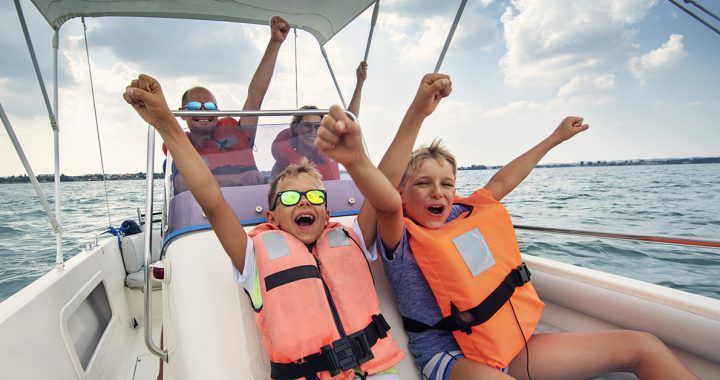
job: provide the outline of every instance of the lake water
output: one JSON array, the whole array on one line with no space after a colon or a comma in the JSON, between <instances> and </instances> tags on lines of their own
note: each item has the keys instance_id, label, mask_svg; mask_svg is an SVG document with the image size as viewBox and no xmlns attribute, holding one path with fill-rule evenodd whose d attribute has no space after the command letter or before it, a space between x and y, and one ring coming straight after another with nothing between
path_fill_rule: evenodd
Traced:
<instances>
[{"instance_id":1,"label":"lake water","mask_svg":"<svg viewBox=\"0 0 720 380\"><path fill-rule=\"evenodd\" d=\"M720 241L720 164L689 165L549 168L538 168L512 193L503 200L515 224L633 234L668 236ZM518 230L518 238L523 252L589 268L596 269L720 299L720 249L703 248L551 234ZM0 184L0 302L10 296L54 267L55 239L47 217L30 184ZM78 252L109 224L102 182L62 182L63 204L64 251L66 260ZM110 220L116 228L124 219L137 219L136 209L145 207L145 181L108 181ZM466 195L485 184L495 171L460 171L457 183L459 194ZM162 181L156 181L156 205L162 205ZM52 205L54 188L51 183L41 184Z\"/></svg>"}]
</instances>

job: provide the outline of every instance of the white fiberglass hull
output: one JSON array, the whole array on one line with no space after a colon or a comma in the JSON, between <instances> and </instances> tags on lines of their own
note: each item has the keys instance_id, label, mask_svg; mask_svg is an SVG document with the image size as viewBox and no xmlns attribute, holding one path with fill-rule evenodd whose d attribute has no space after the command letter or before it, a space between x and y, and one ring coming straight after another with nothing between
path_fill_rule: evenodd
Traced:
<instances>
[{"instance_id":1,"label":"white fiberglass hull","mask_svg":"<svg viewBox=\"0 0 720 380\"><path fill-rule=\"evenodd\" d=\"M62 273L52 271L0 305L0 377L10 379L155 379L159 361L144 346L143 326L135 327L134 321L143 322L142 291L124 287L125 271L115 239L108 239L94 250L81 253L69 261ZM203 230L179 236L166 246L167 281L162 292L153 291L154 329L155 343L159 343L161 317L164 333L164 345L170 355L165 368L165 379L211 379L269 378L269 366L254 325L253 312L244 291L233 279L231 264L211 230ZM621 328L629 328L651 332L668 344L683 362L702 379L720 378L720 301L625 278L527 255L526 260L532 271L534 285L546 304L541 327L541 331L587 331ZM374 262L373 269L383 312L393 328L392 335L405 348L407 339L380 264ZM89 353L83 344L93 341L86 332L94 329L93 300L84 302L97 288L98 283L103 285L111 311L108 324ZM419 376L411 359L407 358L397 367L403 378L415 379Z\"/></svg>"}]
</instances>

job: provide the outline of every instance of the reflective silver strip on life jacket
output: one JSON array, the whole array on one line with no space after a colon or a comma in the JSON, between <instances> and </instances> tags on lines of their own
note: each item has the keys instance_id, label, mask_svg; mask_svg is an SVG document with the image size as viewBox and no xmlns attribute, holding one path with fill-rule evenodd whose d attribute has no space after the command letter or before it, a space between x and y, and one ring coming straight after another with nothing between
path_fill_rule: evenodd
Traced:
<instances>
[{"instance_id":1,"label":"reflective silver strip on life jacket","mask_svg":"<svg viewBox=\"0 0 720 380\"><path fill-rule=\"evenodd\" d=\"M465 233L452 239L453 244L461 255L465 263L474 278L477 276L494 265L495 265L495 259L478 228L475 228Z\"/></svg>"},{"instance_id":2,"label":"reflective silver strip on life jacket","mask_svg":"<svg viewBox=\"0 0 720 380\"><path fill-rule=\"evenodd\" d=\"M349 246L350 242L348 236L342 227L338 227L328 231L327 236L330 248L334 248L338 247Z\"/></svg>"},{"instance_id":3,"label":"reflective silver strip on life jacket","mask_svg":"<svg viewBox=\"0 0 720 380\"><path fill-rule=\"evenodd\" d=\"M279 231L269 231L261 235L262 239L265 246L269 260L273 260L284 257L290 255L290 249L288 244L283 234Z\"/></svg>"}]
</instances>

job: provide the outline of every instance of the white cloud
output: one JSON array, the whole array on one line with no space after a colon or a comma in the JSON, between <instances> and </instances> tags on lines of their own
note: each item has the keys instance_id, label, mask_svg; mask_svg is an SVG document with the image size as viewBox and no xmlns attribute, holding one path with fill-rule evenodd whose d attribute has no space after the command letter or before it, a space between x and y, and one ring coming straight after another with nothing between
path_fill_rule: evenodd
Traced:
<instances>
[{"instance_id":1,"label":"white cloud","mask_svg":"<svg viewBox=\"0 0 720 380\"><path fill-rule=\"evenodd\" d=\"M544 106L538 102L526 100L522 100L509 103L500 107L483 111L482 114L485 117L496 117L518 115L525 115L529 112L535 112L544 110Z\"/></svg>"},{"instance_id":2,"label":"white cloud","mask_svg":"<svg viewBox=\"0 0 720 380\"><path fill-rule=\"evenodd\" d=\"M632 50L632 38L635 32L629 28L632 24L641 20L657 1L653 0L627 2L616 0L584 0L572 2L550 2L538 0L515 0L507 8L501 19L504 26L504 35L507 52L500 62L500 67L504 73L505 82L514 86L529 86L552 87L567 83L571 78L581 75L594 75L598 76L618 71Z\"/></svg>"},{"instance_id":3,"label":"white cloud","mask_svg":"<svg viewBox=\"0 0 720 380\"><path fill-rule=\"evenodd\" d=\"M572 78L566 83L560 87L557 94L557 98L567 103L580 103L578 102L597 104L604 104L611 100L613 90L617 87L616 82L616 78L614 74L606 74L598 76L576 76Z\"/></svg>"},{"instance_id":4,"label":"white cloud","mask_svg":"<svg viewBox=\"0 0 720 380\"><path fill-rule=\"evenodd\" d=\"M423 62L431 62L436 58L435 54L428 54L428 52L435 52L440 51L451 23L447 18L437 17L432 17L422 20L412 19L395 14L391 14L386 17L387 21L382 22L381 27L385 28L392 37L393 41L397 46L398 58L404 61Z\"/></svg>"},{"instance_id":5,"label":"white cloud","mask_svg":"<svg viewBox=\"0 0 720 380\"><path fill-rule=\"evenodd\" d=\"M674 67L687 56L683 43L683 35L672 34L667 41L660 47L638 57L634 57L629 60L629 67L634 77L642 81L647 77Z\"/></svg>"},{"instance_id":6,"label":"white cloud","mask_svg":"<svg viewBox=\"0 0 720 380\"><path fill-rule=\"evenodd\" d=\"M411 2L403 0L384 4L378 23L391 37L396 46L394 50L399 52L397 59L414 64L432 62L437 58L437 52L440 52L453 22L457 8L445 2ZM487 49L497 45L500 39L499 26L497 22L482 12L490 4L491 0L484 0L473 3L466 8L455 32L452 43L453 49L463 50L474 49Z\"/></svg>"},{"instance_id":7,"label":"white cloud","mask_svg":"<svg viewBox=\"0 0 720 380\"><path fill-rule=\"evenodd\" d=\"M649 9L657 4L657 0L613 0L611 3L610 8L613 19L627 24L635 23L643 19L646 15Z\"/></svg>"}]
</instances>

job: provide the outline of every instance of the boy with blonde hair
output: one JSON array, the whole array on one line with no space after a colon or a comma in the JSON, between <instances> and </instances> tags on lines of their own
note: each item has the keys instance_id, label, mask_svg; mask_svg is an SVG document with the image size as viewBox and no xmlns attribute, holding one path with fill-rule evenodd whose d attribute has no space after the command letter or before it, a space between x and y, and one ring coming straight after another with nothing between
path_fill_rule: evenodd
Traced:
<instances>
[{"instance_id":1,"label":"boy with blonde hair","mask_svg":"<svg viewBox=\"0 0 720 380\"><path fill-rule=\"evenodd\" d=\"M587 333L561 333L533 334L544 306L529 282L530 273L522 262L510 216L499 201L519 184L549 150L589 128L580 117L566 117L550 136L499 170L486 185L467 197L458 197L455 192L457 170L455 157L437 141L412 153L412 148L424 118L431 114L441 99L451 92L450 78L442 74L428 74L423 78L420 87L379 167L401 194L404 214L361 212L362 223L377 223L377 245L409 338L409 347L425 379L500 379L511 378L586 378L617 371L632 371L641 378L664 379L688 379L694 377L660 340L650 334L636 331L607 331ZM366 243L374 238L365 233Z\"/></svg>"}]
</instances>

